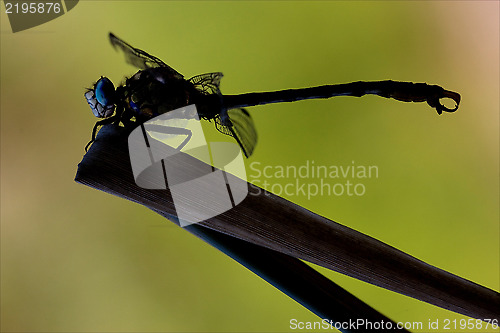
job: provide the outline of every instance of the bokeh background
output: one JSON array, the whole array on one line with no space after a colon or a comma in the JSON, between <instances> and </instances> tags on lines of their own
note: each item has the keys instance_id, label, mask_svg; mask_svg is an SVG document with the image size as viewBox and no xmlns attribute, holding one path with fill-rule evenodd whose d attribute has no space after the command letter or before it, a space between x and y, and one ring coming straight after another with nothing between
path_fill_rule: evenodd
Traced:
<instances>
[{"instance_id":1,"label":"bokeh background","mask_svg":"<svg viewBox=\"0 0 500 333\"><path fill-rule=\"evenodd\" d=\"M348 97L250 108L259 132L259 145L249 161L265 165L299 166L310 160L317 165L377 165L380 178L364 181L367 191L364 196L282 196L308 209L378 239L438 267L495 290L499 287L499 3L495 1L305 2L98 1L81 1L72 11L54 20L24 32L12 33L3 4L1 18L1 330L7 332L102 332L106 331L149 332L290 332L289 320L314 321L319 318L229 258L146 208L75 183L74 176L95 120L82 93L103 74L118 82L136 72L108 43L108 31L157 56L187 77L213 71L223 71L222 91L228 94L294 88L353 81L388 79L432 83L461 93L463 101L457 113L439 115L424 103L404 103L373 96L358 98ZM465 317L324 269L317 269L395 321L459 320ZM287 184L291 179L267 179L272 184Z\"/></svg>"}]
</instances>

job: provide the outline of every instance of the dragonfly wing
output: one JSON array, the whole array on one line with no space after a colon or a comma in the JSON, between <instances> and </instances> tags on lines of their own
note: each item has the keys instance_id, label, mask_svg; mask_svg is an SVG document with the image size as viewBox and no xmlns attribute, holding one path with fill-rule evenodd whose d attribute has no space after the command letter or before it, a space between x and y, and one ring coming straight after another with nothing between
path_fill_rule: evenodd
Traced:
<instances>
[{"instance_id":1,"label":"dragonfly wing","mask_svg":"<svg viewBox=\"0 0 500 333\"><path fill-rule=\"evenodd\" d=\"M222 133L233 137L239 145L247 158L251 156L257 143L257 133L252 119L249 113L244 109L230 109L228 113L231 124L223 124L224 122L218 117L215 118L215 122L217 130Z\"/></svg>"},{"instance_id":2,"label":"dragonfly wing","mask_svg":"<svg viewBox=\"0 0 500 333\"><path fill-rule=\"evenodd\" d=\"M183 76L165 63L157 57L153 56L142 50L133 47L110 32L109 36L112 46L116 49L118 49L124 53L127 62L132 65L144 70L149 68L162 67L166 68L176 76L183 79Z\"/></svg>"},{"instance_id":3,"label":"dragonfly wing","mask_svg":"<svg viewBox=\"0 0 500 333\"><path fill-rule=\"evenodd\" d=\"M190 82L194 85L196 89L206 95L210 94L214 94L221 95L220 88L220 82L223 75L221 72L215 72L213 73L209 73L198 75L193 77L188 80Z\"/></svg>"}]
</instances>

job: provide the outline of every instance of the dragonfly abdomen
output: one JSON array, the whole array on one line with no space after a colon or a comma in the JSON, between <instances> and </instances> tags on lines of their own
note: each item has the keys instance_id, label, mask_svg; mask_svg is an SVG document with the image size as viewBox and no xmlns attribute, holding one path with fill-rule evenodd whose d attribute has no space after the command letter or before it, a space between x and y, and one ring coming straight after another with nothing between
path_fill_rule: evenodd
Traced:
<instances>
[{"instance_id":1,"label":"dragonfly abdomen","mask_svg":"<svg viewBox=\"0 0 500 333\"><path fill-rule=\"evenodd\" d=\"M451 112L456 111L460 102L460 95L454 92L448 91L437 85L429 85L425 83L399 82L400 81L385 80L387 81L359 81L345 84L329 85L299 89L292 89L270 92L250 93L238 95L224 95L224 104L229 109L246 107L274 103L291 102L308 99L327 98L339 96L351 96L360 97L367 94L371 94L407 102L421 102L426 101L432 107L436 109L440 115L442 111ZM449 98L455 101L456 105L455 109L449 109L439 102L441 98Z\"/></svg>"}]
</instances>

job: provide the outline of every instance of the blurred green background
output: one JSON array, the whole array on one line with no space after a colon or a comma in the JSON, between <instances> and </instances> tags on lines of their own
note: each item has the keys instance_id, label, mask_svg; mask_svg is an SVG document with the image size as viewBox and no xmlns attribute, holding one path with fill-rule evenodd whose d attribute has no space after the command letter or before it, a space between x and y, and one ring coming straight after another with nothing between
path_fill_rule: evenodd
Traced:
<instances>
[{"instance_id":1,"label":"blurred green background","mask_svg":"<svg viewBox=\"0 0 500 333\"><path fill-rule=\"evenodd\" d=\"M299 166L310 160L319 165L378 165L380 178L367 180L365 196L283 196L305 208L381 240L424 261L492 289L499 290L499 3L471 1L331 2L269 2L81 1L73 10L59 18L29 30L13 34L2 4L1 23L1 330L17 332L101 332L105 331L218 332L290 331L289 320L312 321L319 318L229 258L145 208L73 182L74 176L95 121L82 93L103 74L116 83L136 72L108 43L108 31L158 57L187 77L213 71L223 71L222 91L227 94L293 88L352 81L389 79L437 84L462 94L462 103L457 113L439 115L424 103L404 103L373 96L358 98L349 97L249 108L259 132L259 145L250 161L268 165ZM320 268L323 273L395 321L459 320L465 317ZM284 184L291 179L270 179L271 183Z\"/></svg>"}]
</instances>

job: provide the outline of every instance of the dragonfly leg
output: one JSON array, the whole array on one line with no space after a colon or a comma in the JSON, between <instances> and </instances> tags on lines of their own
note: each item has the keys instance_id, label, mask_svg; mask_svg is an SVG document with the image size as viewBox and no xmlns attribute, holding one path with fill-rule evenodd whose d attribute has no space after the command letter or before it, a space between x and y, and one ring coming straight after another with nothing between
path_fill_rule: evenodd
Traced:
<instances>
[{"instance_id":1,"label":"dragonfly leg","mask_svg":"<svg viewBox=\"0 0 500 333\"><path fill-rule=\"evenodd\" d=\"M176 148L179 151L181 151L184 147L190 140L192 136L192 132L188 129L183 129L186 131L182 134L186 135L186 137L182 143Z\"/></svg>"},{"instance_id":2,"label":"dragonfly leg","mask_svg":"<svg viewBox=\"0 0 500 333\"><path fill-rule=\"evenodd\" d=\"M96 123L93 128L92 132L92 136L90 141L89 141L85 147L85 151L87 152L89 147L95 140L98 128L101 126L115 122L117 119L117 115L116 115L109 118L104 119L97 122Z\"/></svg>"},{"instance_id":3,"label":"dragonfly leg","mask_svg":"<svg viewBox=\"0 0 500 333\"><path fill-rule=\"evenodd\" d=\"M124 127L129 128L135 123L135 122L130 119L133 117L128 117L122 116L124 117L121 117L120 121L123 123Z\"/></svg>"},{"instance_id":4,"label":"dragonfly leg","mask_svg":"<svg viewBox=\"0 0 500 333\"><path fill-rule=\"evenodd\" d=\"M147 127L143 129L146 133L155 132L161 134L169 134L177 136L182 135L186 136L184 140L175 148L177 151L181 151L186 145L192 137L192 131L186 128L170 126L166 126L155 124L146 124L141 126Z\"/></svg>"}]
</instances>

